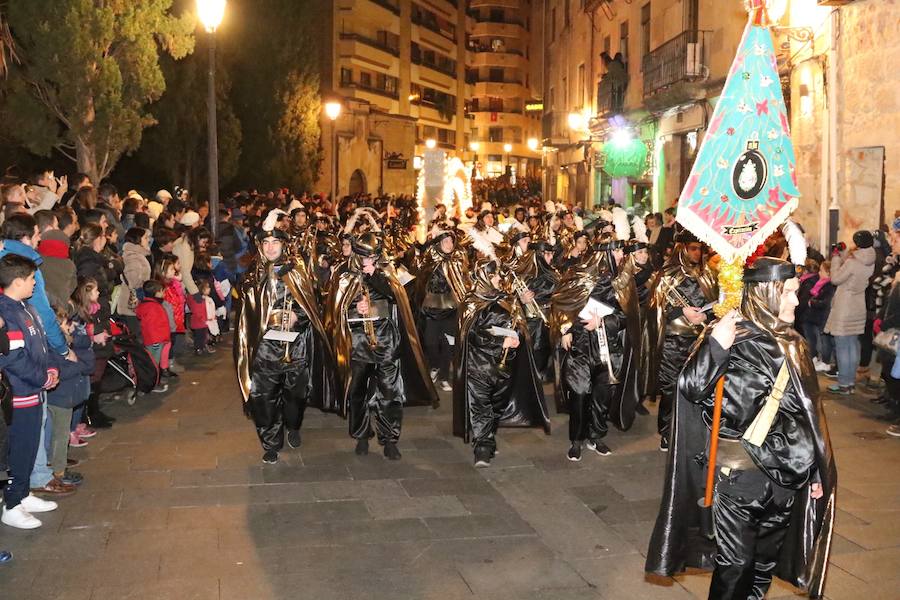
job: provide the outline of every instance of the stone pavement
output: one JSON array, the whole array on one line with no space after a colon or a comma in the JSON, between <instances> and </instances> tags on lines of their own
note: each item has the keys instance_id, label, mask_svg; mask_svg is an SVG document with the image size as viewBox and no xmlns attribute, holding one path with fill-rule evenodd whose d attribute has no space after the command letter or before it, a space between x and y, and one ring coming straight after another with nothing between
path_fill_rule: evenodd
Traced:
<instances>
[{"instance_id":1,"label":"stone pavement","mask_svg":"<svg viewBox=\"0 0 900 600\"><path fill-rule=\"evenodd\" d=\"M87 480L77 495L60 500L60 511L43 516L45 527L28 533L0 526L0 547L14 550L17 561L0 569L0 598L12 600L237 599L496 599L549 600L705 598L709 576L698 574L648 581L643 574L644 553L658 505L665 456L656 449L655 417L640 417L631 433L611 432L612 457L586 456L581 463L568 463L565 419L555 419L553 436L530 430L501 430L500 453L491 469L474 470L470 450L450 434L449 396L440 410L407 410L400 463L387 463L380 454L354 457L343 420L310 410L300 450L283 452L280 464L265 467L250 423L242 416L227 347L186 373L172 393L142 397L134 408L118 403L108 409L120 422L72 454L86 460L79 469ZM865 398L828 400L827 410L839 471L837 531L826 593L830 599L886 600L900 598L900 440L886 438ZM769 598L793 597L792 587L776 582Z\"/></svg>"}]
</instances>

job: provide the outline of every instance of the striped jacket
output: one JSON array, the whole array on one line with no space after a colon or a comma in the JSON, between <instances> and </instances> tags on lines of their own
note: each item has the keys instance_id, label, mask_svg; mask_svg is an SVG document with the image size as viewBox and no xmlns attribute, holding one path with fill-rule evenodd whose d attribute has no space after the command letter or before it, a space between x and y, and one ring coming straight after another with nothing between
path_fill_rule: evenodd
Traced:
<instances>
[{"instance_id":1,"label":"striped jacket","mask_svg":"<svg viewBox=\"0 0 900 600\"><path fill-rule=\"evenodd\" d=\"M0 356L0 368L8 379L13 392L13 408L26 408L38 405L41 401L41 392L48 387L52 374L57 371L49 363L47 338L36 310L27 303L14 300L6 295L0 295L0 313L6 324L10 345L9 354Z\"/></svg>"}]
</instances>

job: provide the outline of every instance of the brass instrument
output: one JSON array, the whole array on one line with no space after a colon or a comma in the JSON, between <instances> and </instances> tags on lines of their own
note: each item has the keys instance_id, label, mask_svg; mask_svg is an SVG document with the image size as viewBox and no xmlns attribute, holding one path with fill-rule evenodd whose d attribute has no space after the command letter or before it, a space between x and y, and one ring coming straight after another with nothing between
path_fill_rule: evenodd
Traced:
<instances>
[{"instance_id":1,"label":"brass instrument","mask_svg":"<svg viewBox=\"0 0 900 600\"><path fill-rule=\"evenodd\" d=\"M530 291L526 284L520 279L514 271L510 271L513 278L513 286L515 291L521 298L526 292ZM548 319L535 298L527 305L544 323L548 323Z\"/></svg>"},{"instance_id":2,"label":"brass instrument","mask_svg":"<svg viewBox=\"0 0 900 600\"><path fill-rule=\"evenodd\" d=\"M286 307L282 310L281 327L282 331L289 331L293 305L293 297L289 290L285 290L288 302L286 303ZM284 348L284 353L281 362L286 364L291 362L290 349L290 342L285 341Z\"/></svg>"},{"instance_id":3,"label":"brass instrument","mask_svg":"<svg viewBox=\"0 0 900 600\"><path fill-rule=\"evenodd\" d=\"M676 287L664 279L661 279L659 284L662 288L666 300L670 305L681 308L687 308L692 306L683 295L678 291Z\"/></svg>"},{"instance_id":4,"label":"brass instrument","mask_svg":"<svg viewBox=\"0 0 900 600\"><path fill-rule=\"evenodd\" d=\"M286 287L285 292L285 303L282 309L274 309L269 315L269 321L268 326L283 332L289 332L291 327L291 319L293 312L294 297ZM285 363L291 363L290 348L290 342L284 341L284 352L280 362ZM270 280L273 296L277 295L277 278L273 271Z\"/></svg>"},{"instance_id":5,"label":"brass instrument","mask_svg":"<svg viewBox=\"0 0 900 600\"><path fill-rule=\"evenodd\" d=\"M378 346L374 323L368 315L364 315L364 329L369 341L370 348L374 350ZM371 299L365 284L362 284L362 294L371 312Z\"/></svg>"}]
</instances>

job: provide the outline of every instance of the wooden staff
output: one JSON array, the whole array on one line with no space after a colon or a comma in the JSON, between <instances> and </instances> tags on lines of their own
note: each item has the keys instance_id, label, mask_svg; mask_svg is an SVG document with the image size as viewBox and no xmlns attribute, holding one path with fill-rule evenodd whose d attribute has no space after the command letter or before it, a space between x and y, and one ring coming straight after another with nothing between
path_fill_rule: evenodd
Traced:
<instances>
[{"instance_id":1,"label":"wooden staff","mask_svg":"<svg viewBox=\"0 0 900 600\"><path fill-rule=\"evenodd\" d=\"M714 408L711 429L711 435L709 453L709 459L704 500L704 507L712 507L716 468L716 464L720 423L724 391L725 377L723 376L718 379L715 390L715 395Z\"/></svg>"}]
</instances>

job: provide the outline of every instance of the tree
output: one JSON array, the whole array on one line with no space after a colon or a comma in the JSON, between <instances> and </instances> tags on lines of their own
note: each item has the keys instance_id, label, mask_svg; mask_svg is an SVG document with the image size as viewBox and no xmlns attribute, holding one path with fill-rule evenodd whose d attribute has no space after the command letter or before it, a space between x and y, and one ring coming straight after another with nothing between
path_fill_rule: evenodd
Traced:
<instances>
[{"instance_id":1,"label":"tree","mask_svg":"<svg viewBox=\"0 0 900 600\"><path fill-rule=\"evenodd\" d=\"M207 53L198 48L196 53L178 62L163 56L161 63L167 86L166 94L151 109L157 124L146 132L137 156L145 166L156 168L166 175L170 182L195 190L207 189L208 166L207 157L208 140L207 117ZM231 82L227 65L221 60L216 73L219 165L219 185L224 186L236 175L241 151L242 131L241 124L234 111L230 99Z\"/></svg>"},{"instance_id":2,"label":"tree","mask_svg":"<svg viewBox=\"0 0 900 600\"><path fill-rule=\"evenodd\" d=\"M160 98L167 87L158 60L162 51L179 60L193 51L195 20L191 14L176 16L170 11L174 0L29 0L9 3L6 15L22 64L12 66L12 75L4 108L4 121L17 123L12 133L29 151L47 156L54 148L76 163L79 170L98 182L110 173L121 156L139 147L144 128L155 122L147 107Z\"/></svg>"},{"instance_id":3,"label":"tree","mask_svg":"<svg viewBox=\"0 0 900 600\"><path fill-rule=\"evenodd\" d=\"M237 182L243 185L263 188L289 185L297 191L310 189L317 179L322 157L320 145L320 114L318 44L321 40L321 21L315 18L322 5L321 0L235 0L229 3L233 23L241 25L226 47L227 61L234 66L232 76L234 106L242 125L243 145Z\"/></svg>"},{"instance_id":4,"label":"tree","mask_svg":"<svg viewBox=\"0 0 900 600\"><path fill-rule=\"evenodd\" d=\"M297 70L290 73L285 79L282 89L279 105L280 117L273 128L271 138L274 142L276 151L270 162L269 173L275 180L295 190L309 190L316 182L324 152L319 144L321 103L319 92L319 77L313 73Z\"/></svg>"}]
</instances>

